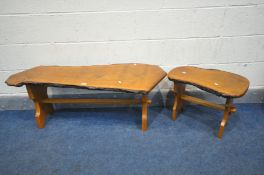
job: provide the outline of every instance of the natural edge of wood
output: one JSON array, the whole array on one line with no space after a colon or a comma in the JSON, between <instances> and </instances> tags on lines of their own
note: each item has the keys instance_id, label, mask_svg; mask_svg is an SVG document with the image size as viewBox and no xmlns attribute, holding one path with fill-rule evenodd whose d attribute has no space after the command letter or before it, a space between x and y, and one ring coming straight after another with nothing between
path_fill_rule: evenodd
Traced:
<instances>
[{"instance_id":1,"label":"natural edge of wood","mask_svg":"<svg viewBox=\"0 0 264 175\"><path fill-rule=\"evenodd\" d=\"M61 84L47 83L43 83L27 82L22 82L15 85L11 84L8 84L6 80L5 82L8 86L19 87L20 87L24 85L33 85L46 86L51 87L68 88L84 89L91 90L100 90L111 91L118 92L133 93L146 94L150 91L140 91L125 89L109 88L99 88L91 86L86 86L70 85ZM153 88L150 90L151 91Z\"/></svg>"},{"instance_id":2,"label":"natural edge of wood","mask_svg":"<svg viewBox=\"0 0 264 175\"><path fill-rule=\"evenodd\" d=\"M173 79L172 79L168 77L169 80L174 82L176 83L185 84L192 85L198 88L207 92L215 94L215 95L227 98L231 97L232 98L237 98L241 97L245 95L249 87L249 85L246 89L244 93L238 96L232 96L220 93L220 92L212 90L214 89L207 88L201 85L193 83L186 81L182 81L181 79L181 81Z\"/></svg>"},{"instance_id":3,"label":"natural edge of wood","mask_svg":"<svg viewBox=\"0 0 264 175\"><path fill-rule=\"evenodd\" d=\"M24 85L35 85L51 87L68 88L86 89L89 90L99 90L112 91L117 92L134 93L145 94L145 95L149 93L158 83L166 77L166 74L164 74L164 76L160 77L162 78L158 80L149 91L139 90L122 89L114 88L102 88L90 86L86 86L70 85L61 84L49 83L39 83L27 81L21 82L15 85L13 84L9 84L7 80L4 82L9 86L20 87Z\"/></svg>"}]
</instances>

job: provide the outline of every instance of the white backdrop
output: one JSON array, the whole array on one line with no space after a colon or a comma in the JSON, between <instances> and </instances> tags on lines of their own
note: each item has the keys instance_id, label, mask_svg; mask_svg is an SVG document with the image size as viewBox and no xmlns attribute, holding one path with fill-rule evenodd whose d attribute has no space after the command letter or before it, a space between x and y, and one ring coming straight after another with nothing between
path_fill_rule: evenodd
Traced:
<instances>
[{"instance_id":1,"label":"white backdrop","mask_svg":"<svg viewBox=\"0 0 264 175\"><path fill-rule=\"evenodd\" d=\"M138 62L160 65L166 72L176 66L185 65L193 65L204 67L221 69L237 73L245 76L251 81L250 88L264 88L264 0L144 0L22 0L0 0L0 95L18 95L25 94L25 88L7 87L4 82L9 75L37 65L85 65ZM166 80L157 87L164 90L170 88Z\"/></svg>"}]
</instances>

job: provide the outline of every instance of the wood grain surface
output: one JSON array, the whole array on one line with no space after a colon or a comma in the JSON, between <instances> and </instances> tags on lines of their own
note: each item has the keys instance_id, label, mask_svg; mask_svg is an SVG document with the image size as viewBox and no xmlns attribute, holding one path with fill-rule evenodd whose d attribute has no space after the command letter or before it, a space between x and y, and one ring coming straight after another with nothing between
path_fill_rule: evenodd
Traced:
<instances>
[{"instance_id":1,"label":"wood grain surface","mask_svg":"<svg viewBox=\"0 0 264 175\"><path fill-rule=\"evenodd\" d=\"M71 87L93 89L116 90L121 91L141 93L145 94L152 90L166 75L166 73L160 67L155 65L141 64L113 64L111 65L105 65L83 66L39 66L10 76L6 81L7 84L11 86L15 86L19 87L23 85L32 84L45 85L49 86L62 87Z\"/></svg>"},{"instance_id":2,"label":"wood grain surface","mask_svg":"<svg viewBox=\"0 0 264 175\"><path fill-rule=\"evenodd\" d=\"M181 83L190 84L195 86L206 91L213 93L220 96L227 97L233 97L231 98L239 97L243 96L247 91L249 86L249 81L245 77L232 73L219 70L211 69L206 69L190 66L181 66L183 67L179 67L175 68L168 73L168 76L169 80Z\"/></svg>"}]
</instances>

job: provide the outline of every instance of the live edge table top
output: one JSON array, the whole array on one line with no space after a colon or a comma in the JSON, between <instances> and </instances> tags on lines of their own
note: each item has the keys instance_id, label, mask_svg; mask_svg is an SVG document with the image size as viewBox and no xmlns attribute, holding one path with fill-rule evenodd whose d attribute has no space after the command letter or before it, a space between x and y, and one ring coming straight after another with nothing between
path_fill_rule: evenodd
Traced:
<instances>
[{"instance_id":1,"label":"live edge table top","mask_svg":"<svg viewBox=\"0 0 264 175\"><path fill-rule=\"evenodd\" d=\"M195 86L206 91L211 92L217 95L225 97L230 97L234 98L243 96L247 91L249 86L249 81L245 77L232 73L224 71L213 69L206 69L190 66L181 66L183 67L179 67L175 68L168 73L168 78L173 81L181 83L190 84Z\"/></svg>"},{"instance_id":2,"label":"live edge table top","mask_svg":"<svg viewBox=\"0 0 264 175\"><path fill-rule=\"evenodd\" d=\"M49 86L62 87L71 87L91 89L113 90L140 93L146 94L150 91L166 76L166 72L163 71L160 67L155 65L141 64L113 64L111 65L105 65L83 66L39 66L10 76L6 81L7 84L11 86L21 86L27 84L45 85Z\"/></svg>"}]
</instances>

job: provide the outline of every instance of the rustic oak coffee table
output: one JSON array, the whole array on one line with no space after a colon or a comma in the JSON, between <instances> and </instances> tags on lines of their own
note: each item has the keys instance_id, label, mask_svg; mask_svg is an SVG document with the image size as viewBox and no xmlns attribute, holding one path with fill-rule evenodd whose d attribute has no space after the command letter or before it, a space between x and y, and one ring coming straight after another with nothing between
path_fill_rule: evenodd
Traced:
<instances>
[{"instance_id":1,"label":"rustic oak coffee table","mask_svg":"<svg viewBox=\"0 0 264 175\"><path fill-rule=\"evenodd\" d=\"M167 75L159 66L144 64L114 64L112 65L79 66L39 66L10 76L6 81L9 86L15 86L19 87L26 84L27 91L29 96L33 101L35 105L35 117L38 128L43 128L45 124L45 116L54 112L52 103L81 103L104 104L142 104L142 131L147 131L147 107L152 101L148 99L147 94ZM106 90L129 92L142 94L142 100L134 99L93 99L71 98L49 98L47 92L47 87L51 87L69 87L89 89Z\"/></svg>"},{"instance_id":2,"label":"rustic oak coffee table","mask_svg":"<svg viewBox=\"0 0 264 175\"><path fill-rule=\"evenodd\" d=\"M173 106L172 119L176 120L177 113L182 107L183 101L187 101L196 103L205 106L224 111L224 116L221 122L220 127L218 134L218 138L222 138L225 126L228 120L230 112L235 112L236 110L232 103L233 98L237 98L243 96L247 92L249 85L249 81L245 77L232 73L219 70L209 69L204 69L196 67L190 66L184 66L182 67L178 67L170 71L168 74L168 79L174 82L174 90L175 96ZM185 85L187 84L193 85L201 89L206 91L217 95L226 98L226 102L224 106L210 102L184 94L185 90Z\"/></svg>"}]
</instances>

